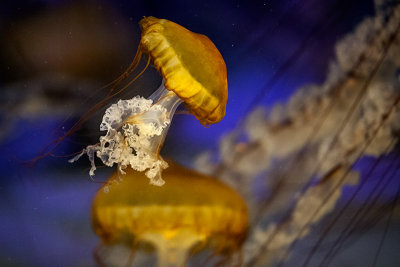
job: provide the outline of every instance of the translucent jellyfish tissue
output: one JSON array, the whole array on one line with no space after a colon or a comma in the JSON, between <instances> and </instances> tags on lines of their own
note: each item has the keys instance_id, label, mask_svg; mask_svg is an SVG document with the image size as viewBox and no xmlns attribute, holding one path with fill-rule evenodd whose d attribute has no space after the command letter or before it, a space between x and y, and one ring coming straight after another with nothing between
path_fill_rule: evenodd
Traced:
<instances>
[{"instance_id":1,"label":"translucent jellyfish tissue","mask_svg":"<svg viewBox=\"0 0 400 267\"><path fill-rule=\"evenodd\" d=\"M76 161L86 152L91 163L90 176L94 176L94 171L96 170L95 157L96 155L106 166L110 167L117 163L119 171L124 174L124 169L129 166L133 169L139 171L144 171L148 169L145 174L150 179L150 183L156 185L160 186L165 183L161 176L161 171L169 166L162 158L159 153L169 128L173 116L177 107L182 101L176 94L166 89L163 82L160 87L147 99L138 95L128 100L119 100L116 104L112 104L106 111L101 122L100 127L100 131L107 131L105 135L100 137L100 142L94 145L89 145L78 155L69 161L72 163Z\"/></svg>"}]
</instances>

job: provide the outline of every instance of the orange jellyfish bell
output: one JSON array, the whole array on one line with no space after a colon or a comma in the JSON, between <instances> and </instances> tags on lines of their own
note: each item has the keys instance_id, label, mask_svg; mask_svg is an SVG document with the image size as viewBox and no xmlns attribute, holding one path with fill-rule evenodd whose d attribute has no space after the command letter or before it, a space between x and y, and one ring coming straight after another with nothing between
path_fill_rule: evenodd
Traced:
<instances>
[{"instance_id":1,"label":"orange jellyfish bell","mask_svg":"<svg viewBox=\"0 0 400 267\"><path fill-rule=\"evenodd\" d=\"M160 19L153 17L145 17L139 22L142 28L141 47L142 51L150 56L155 66L166 80L164 84L167 89L176 93L187 105L187 107L203 125L215 124L224 118L228 93L226 65L220 53L211 40L205 35L194 33L175 23L165 19Z\"/></svg>"},{"instance_id":2,"label":"orange jellyfish bell","mask_svg":"<svg viewBox=\"0 0 400 267\"><path fill-rule=\"evenodd\" d=\"M232 253L239 252L247 234L248 226L248 211L246 203L234 190L216 179L185 168L173 162L169 162L170 167L164 171L164 178L168 181L163 187L155 187L148 184L142 173L127 169L126 174L121 177L116 172L109 180L109 185L102 186L104 190L99 190L93 202L92 209L92 223L95 233L101 237L102 243L105 247L124 244L135 250L141 243L151 243L157 250L159 266L184 266L188 253L194 248L198 250L206 249L213 250L215 254L232 255Z\"/></svg>"}]
</instances>

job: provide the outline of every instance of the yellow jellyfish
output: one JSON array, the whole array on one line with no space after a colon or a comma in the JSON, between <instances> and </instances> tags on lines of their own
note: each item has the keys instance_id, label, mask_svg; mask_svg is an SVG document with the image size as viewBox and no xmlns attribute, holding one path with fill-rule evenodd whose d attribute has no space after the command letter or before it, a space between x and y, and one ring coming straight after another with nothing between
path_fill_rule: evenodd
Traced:
<instances>
[{"instance_id":1,"label":"yellow jellyfish","mask_svg":"<svg viewBox=\"0 0 400 267\"><path fill-rule=\"evenodd\" d=\"M96 155L106 166L111 166L115 163L119 165L119 169L122 174L127 166L139 171L146 171L146 175L152 184L159 185L165 184L160 174L168 165L159 154L173 115L178 105L183 102L191 113L204 125L217 123L224 117L228 95L226 65L219 51L208 37L192 32L181 26L168 20L151 17L145 17L140 22L142 33L137 55L129 70L136 68L142 54L147 54L163 77L163 81L158 90L147 99L137 96L129 100L120 100L107 109L99 130L107 131L106 135L101 137L99 143L88 147L79 155L69 161L73 162L86 152L92 165L89 175L93 176L96 169L94 162Z\"/></svg>"},{"instance_id":2,"label":"yellow jellyfish","mask_svg":"<svg viewBox=\"0 0 400 267\"><path fill-rule=\"evenodd\" d=\"M119 178L116 172L110 179L110 184L105 186L97 194L93 202L92 211L92 223L95 233L100 236L104 245L116 245L124 242L134 250L139 243L149 243L156 248L159 266L183 266L187 259L188 253L195 247L197 251L206 248L215 250L217 254L229 255L239 250L246 237L248 226L248 212L247 207L242 198L233 190L221 182L215 179L185 168L176 164L170 163L171 167L164 171L164 177L168 182L162 187L154 187L147 183L143 173L128 169L121 182L117 183L111 182Z\"/></svg>"}]
</instances>

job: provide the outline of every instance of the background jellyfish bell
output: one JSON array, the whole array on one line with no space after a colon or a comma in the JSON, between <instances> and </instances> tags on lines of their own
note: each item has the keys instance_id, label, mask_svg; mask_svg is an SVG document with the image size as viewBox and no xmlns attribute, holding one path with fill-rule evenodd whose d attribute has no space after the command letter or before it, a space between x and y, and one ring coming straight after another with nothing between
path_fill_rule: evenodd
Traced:
<instances>
[{"instance_id":1,"label":"background jellyfish bell","mask_svg":"<svg viewBox=\"0 0 400 267\"><path fill-rule=\"evenodd\" d=\"M104 253L110 245L127 244L132 251L132 256L122 258L113 264L120 264L125 261L134 261L133 255L138 249L138 243L149 243L156 248L158 266L182 266L187 260L191 251L211 250L213 256L221 255L222 259L229 262L233 254L240 253L241 245L244 241L248 227L247 208L241 197L235 191L216 179L185 168L173 162L169 162L170 166L165 172L165 178L167 182L163 187L155 187L148 184L143 178L144 174L128 169L122 180L119 173L114 173L107 182L108 191L99 190L93 202L92 211L92 222L94 230L101 238L101 243L96 251ZM95 257L101 259L102 255ZM141 265L140 261L135 263Z\"/></svg>"}]
</instances>

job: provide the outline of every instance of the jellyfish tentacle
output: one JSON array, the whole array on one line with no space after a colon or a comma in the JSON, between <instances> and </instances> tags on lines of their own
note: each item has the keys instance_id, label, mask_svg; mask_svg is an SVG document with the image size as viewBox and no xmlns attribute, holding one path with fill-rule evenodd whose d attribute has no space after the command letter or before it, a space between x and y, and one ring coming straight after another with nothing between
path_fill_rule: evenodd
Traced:
<instances>
[{"instance_id":1,"label":"jellyfish tentacle","mask_svg":"<svg viewBox=\"0 0 400 267\"><path fill-rule=\"evenodd\" d=\"M146 171L146 176L150 179L150 183L159 186L163 185L164 181L161 176L161 171L169 166L159 155L172 119L177 107L183 102L176 94L167 90L162 84L154 95L155 97L159 97L154 104L152 99L145 99L142 97L135 97L129 100L121 100L107 109L100 126L100 130L107 131L106 135L100 137L100 143L93 145L87 147L83 152L69 161L73 162L78 159L85 153L87 154L91 163L91 169L89 174L93 176L96 169L94 161L96 155L106 166L113 166L114 162L118 164L118 170L123 174L125 168L129 166L138 171Z\"/></svg>"},{"instance_id":2,"label":"jellyfish tentacle","mask_svg":"<svg viewBox=\"0 0 400 267\"><path fill-rule=\"evenodd\" d=\"M99 91L110 87L109 91L105 97L93 106L88 109L79 119L66 133L54 140L44 147L42 152L32 160L30 160L34 163L45 157L49 156L54 157L67 157L70 155L56 156L52 153L64 139L79 130L83 123L85 123L94 113L100 109L113 97L117 95L123 91L136 80L140 77L147 68L149 64L150 59L148 59L148 62L145 68L135 77L130 81L128 85L119 90L115 93L113 93L118 86L137 68L141 60L143 54L140 44L133 59L128 68L120 75L115 79L100 88ZM79 154L80 152L75 153Z\"/></svg>"},{"instance_id":3,"label":"jellyfish tentacle","mask_svg":"<svg viewBox=\"0 0 400 267\"><path fill-rule=\"evenodd\" d=\"M108 86L112 86L109 91L107 96L111 95L112 93L121 82L123 81L136 69L140 62L143 54L139 46L134 57L134 58L131 63L125 71L117 78L103 87L103 88L107 88Z\"/></svg>"}]
</instances>

